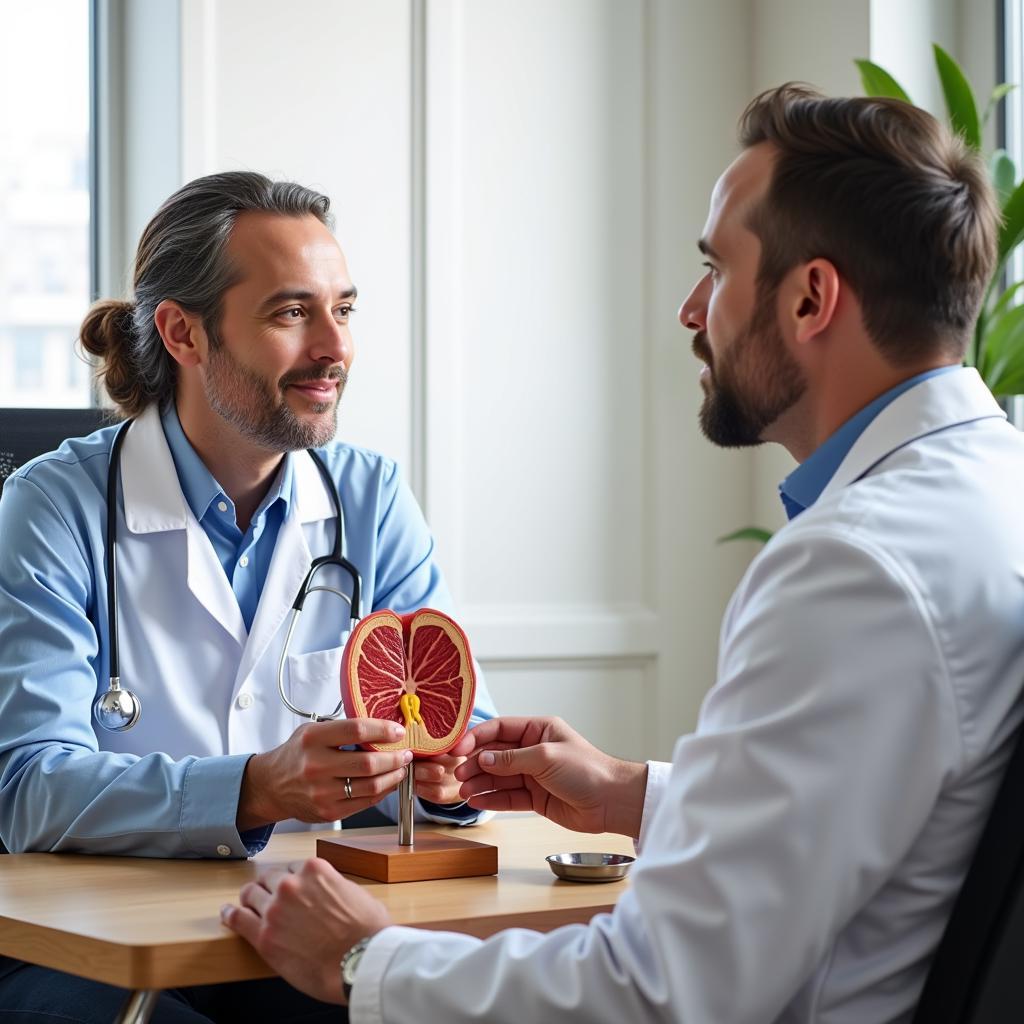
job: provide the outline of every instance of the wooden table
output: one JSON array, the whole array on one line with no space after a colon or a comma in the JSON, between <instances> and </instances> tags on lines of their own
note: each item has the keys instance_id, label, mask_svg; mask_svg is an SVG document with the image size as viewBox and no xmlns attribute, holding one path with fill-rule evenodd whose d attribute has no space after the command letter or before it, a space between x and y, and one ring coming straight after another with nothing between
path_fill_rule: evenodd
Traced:
<instances>
[{"instance_id":1,"label":"wooden table","mask_svg":"<svg viewBox=\"0 0 1024 1024\"><path fill-rule=\"evenodd\" d=\"M276 834L263 852L250 861L195 861L43 854L0 855L0 953L135 991L136 1010L126 1007L121 1020L145 1021L147 993L167 988L268 977L274 974L246 943L219 923L219 907L237 900L239 889L262 869L314 856L317 832ZM456 833L499 847L499 873L495 876L386 885L357 878L385 903L396 924L455 931L485 937L512 925L547 931L564 924L588 921L595 913L610 910L623 890L625 882L592 885L559 881L543 860L548 853L568 851L633 852L631 841L620 836L574 834L538 816L505 815L468 831L421 826L417 828ZM349 835L379 833L387 829L350 830Z\"/></svg>"}]
</instances>

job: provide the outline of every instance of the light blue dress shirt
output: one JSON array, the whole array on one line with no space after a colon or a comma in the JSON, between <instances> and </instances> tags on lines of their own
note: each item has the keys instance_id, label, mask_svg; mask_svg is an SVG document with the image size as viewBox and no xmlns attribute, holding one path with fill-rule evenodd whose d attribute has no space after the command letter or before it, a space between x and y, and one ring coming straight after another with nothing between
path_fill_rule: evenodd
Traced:
<instances>
[{"instance_id":1,"label":"light blue dress shirt","mask_svg":"<svg viewBox=\"0 0 1024 1024\"><path fill-rule=\"evenodd\" d=\"M108 686L105 569L106 484L114 427L107 427L26 464L7 480L0 503L0 806L0 839L11 851L44 850L182 857L237 855L261 850L272 829L238 835L235 822L243 772L251 753L171 756L158 750L142 755L102 748L91 719L91 699ZM322 450L345 509L347 556L361 569L365 611L390 608L402 613L424 606L450 610L453 602L433 556L434 545L419 508L392 461L356 446L333 444ZM287 454L279 476L245 536L218 506L222 492L185 439L175 415L162 421L187 502L204 525L243 609L258 602L275 531L290 510L295 458L309 458L305 453ZM471 725L496 713L483 679L479 678ZM469 823L477 813L421 803L430 817ZM249 553L253 582L239 575L241 553ZM121 605L141 598L121 588ZM187 641L182 642L183 664L187 664Z\"/></svg>"},{"instance_id":2,"label":"light blue dress shirt","mask_svg":"<svg viewBox=\"0 0 1024 1024\"><path fill-rule=\"evenodd\" d=\"M789 521L811 506L819 497L861 434L886 406L910 388L932 377L960 369L959 364L933 369L911 377L882 394L847 421L786 478L779 485L780 497Z\"/></svg>"},{"instance_id":3,"label":"light blue dress shirt","mask_svg":"<svg viewBox=\"0 0 1024 1024\"><path fill-rule=\"evenodd\" d=\"M247 629L251 629L262 590L266 580L278 533L293 499L294 480L291 459L284 459L277 475L265 497L258 507L244 535L238 526L234 503L217 482L184 434L175 406L171 404L160 418L182 490L191 510L209 538L235 595Z\"/></svg>"}]
</instances>

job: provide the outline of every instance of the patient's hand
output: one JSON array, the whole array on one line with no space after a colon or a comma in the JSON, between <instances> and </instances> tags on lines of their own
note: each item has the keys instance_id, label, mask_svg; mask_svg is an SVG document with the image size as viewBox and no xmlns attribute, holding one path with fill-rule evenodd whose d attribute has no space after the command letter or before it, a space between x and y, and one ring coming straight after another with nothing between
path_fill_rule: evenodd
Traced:
<instances>
[{"instance_id":1,"label":"patient's hand","mask_svg":"<svg viewBox=\"0 0 1024 1024\"><path fill-rule=\"evenodd\" d=\"M288 870L274 869L262 873L258 880L243 887L239 899L241 906L226 905L221 910L221 921L253 945L265 962L295 987L322 1002L344 1003L339 968L341 957L361 938L373 935L391 923L387 909L361 886L346 879L323 860L312 859L291 865Z\"/></svg>"},{"instance_id":2,"label":"patient's hand","mask_svg":"<svg viewBox=\"0 0 1024 1024\"><path fill-rule=\"evenodd\" d=\"M454 773L456 768L465 762L465 758L448 754L415 762L414 769L415 792L417 796L435 804L461 804L463 799L459 792L461 784L456 778Z\"/></svg>"},{"instance_id":3,"label":"patient's hand","mask_svg":"<svg viewBox=\"0 0 1024 1024\"><path fill-rule=\"evenodd\" d=\"M454 773L462 783L461 794L473 808L512 811L533 810L572 830L591 833L614 832L638 839L646 787L647 766L617 759L596 748L558 718L496 718L475 726L451 752L470 759Z\"/></svg>"}]
</instances>

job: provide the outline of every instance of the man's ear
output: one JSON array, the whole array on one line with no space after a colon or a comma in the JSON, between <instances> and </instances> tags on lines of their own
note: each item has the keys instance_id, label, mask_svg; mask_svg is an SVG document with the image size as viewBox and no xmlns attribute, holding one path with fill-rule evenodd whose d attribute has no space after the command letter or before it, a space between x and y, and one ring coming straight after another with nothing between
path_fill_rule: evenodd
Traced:
<instances>
[{"instance_id":1,"label":"man's ear","mask_svg":"<svg viewBox=\"0 0 1024 1024\"><path fill-rule=\"evenodd\" d=\"M154 313L154 323L166 349L170 355L181 367L197 366L205 356L207 344L206 334L199 316L189 312L172 300L164 299L157 307Z\"/></svg>"},{"instance_id":2,"label":"man's ear","mask_svg":"<svg viewBox=\"0 0 1024 1024\"><path fill-rule=\"evenodd\" d=\"M787 311L794 341L799 344L810 342L830 326L835 316L840 293L841 279L833 263L825 259L817 258L802 265L793 271L786 299Z\"/></svg>"}]
</instances>

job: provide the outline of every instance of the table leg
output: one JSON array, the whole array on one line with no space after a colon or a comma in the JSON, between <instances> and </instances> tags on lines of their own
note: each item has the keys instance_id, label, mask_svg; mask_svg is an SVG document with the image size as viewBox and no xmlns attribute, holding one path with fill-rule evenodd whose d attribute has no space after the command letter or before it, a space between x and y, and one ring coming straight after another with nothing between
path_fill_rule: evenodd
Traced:
<instances>
[{"instance_id":1,"label":"table leg","mask_svg":"<svg viewBox=\"0 0 1024 1024\"><path fill-rule=\"evenodd\" d=\"M160 994L160 990L137 990L130 993L117 1018L115 1024L147 1024L151 1017Z\"/></svg>"}]
</instances>

